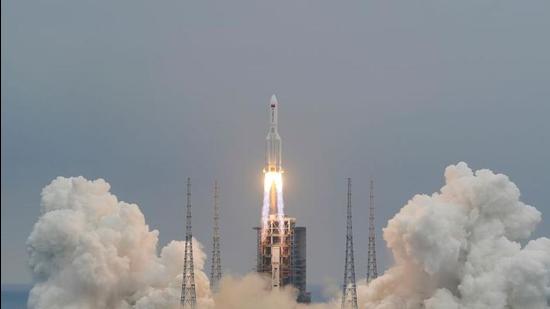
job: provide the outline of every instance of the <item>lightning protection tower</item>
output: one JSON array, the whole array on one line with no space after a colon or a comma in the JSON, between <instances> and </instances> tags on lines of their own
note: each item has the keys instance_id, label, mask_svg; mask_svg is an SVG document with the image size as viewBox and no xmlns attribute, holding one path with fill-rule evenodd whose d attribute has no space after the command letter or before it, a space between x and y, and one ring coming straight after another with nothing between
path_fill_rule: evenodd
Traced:
<instances>
[{"instance_id":1,"label":"lightning protection tower","mask_svg":"<svg viewBox=\"0 0 550 309\"><path fill-rule=\"evenodd\" d=\"M368 254L367 283L377 278L378 274L377 273L376 254L375 239L375 226L374 222L375 218L374 210L375 212L374 193L374 181L372 180L370 181L369 212L369 224L368 247Z\"/></svg>"},{"instance_id":2,"label":"lightning protection tower","mask_svg":"<svg viewBox=\"0 0 550 309\"><path fill-rule=\"evenodd\" d=\"M219 282L222 276L220 246L219 221L219 188L216 180L214 183L214 206L213 229L212 256L211 266L210 281L210 287L212 291L217 291L219 286Z\"/></svg>"},{"instance_id":3,"label":"lightning protection tower","mask_svg":"<svg viewBox=\"0 0 550 309\"><path fill-rule=\"evenodd\" d=\"M187 195L186 218L186 227L185 248L184 263L183 278L181 294L180 304L183 309L197 309L196 298L196 294L194 276L193 254L192 241L191 212L191 204L190 199L191 195L190 191L191 183L190 178L187 178Z\"/></svg>"},{"instance_id":4,"label":"lightning protection tower","mask_svg":"<svg viewBox=\"0 0 550 309\"><path fill-rule=\"evenodd\" d=\"M352 221L351 187L351 178L348 178L347 206L347 218L346 239L345 262L345 267L343 288L342 295L342 302L341 309L358 309L355 275L354 258L353 244Z\"/></svg>"}]
</instances>

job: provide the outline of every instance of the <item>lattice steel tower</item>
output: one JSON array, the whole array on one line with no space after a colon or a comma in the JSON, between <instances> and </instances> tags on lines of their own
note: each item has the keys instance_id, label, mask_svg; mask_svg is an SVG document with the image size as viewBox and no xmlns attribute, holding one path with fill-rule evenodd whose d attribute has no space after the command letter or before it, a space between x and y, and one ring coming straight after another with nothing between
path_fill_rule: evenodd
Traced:
<instances>
[{"instance_id":1,"label":"lattice steel tower","mask_svg":"<svg viewBox=\"0 0 550 309\"><path fill-rule=\"evenodd\" d=\"M186 226L185 249L183 278L180 303L182 308L187 309L197 309L196 299L196 295L194 275L193 255L192 240L191 213L191 204L190 200L191 194L190 190L191 184L190 178L187 178L187 195L186 218Z\"/></svg>"},{"instance_id":2,"label":"lattice steel tower","mask_svg":"<svg viewBox=\"0 0 550 309\"><path fill-rule=\"evenodd\" d=\"M211 266L210 281L210 287L212 291L218 291L219 283L222 276L220 246L219 221L219 188L216 180L214 183L214 206L213 229L212 256Z\"/></svg>"},{"instance_id":3,"label":"lattice steel tower","mask_svg":"<svg viewBox=\"0 0 550 309\"><path fill-rule=\"evenodd\" d=\"M355 275L353 243L352 222L351 186L351 178L348 178L347 207L347 218L346 239L345 268L342 298L342 309L358 309Z\"/></svg>"},{"instance_id":4,"label":"lattice steel tower","mask_svg":"<svg viewBox=\"0 0 550 309\"><path fill-rule=\"evenodd\" d=\"M370 194L369 199L370 203L369 208L369 224L368 247L368 254L367 283L377 278L378 274L377 272L376 257L375 234L375 226L374 222L375 218L374 210L375 212L374 193L374 182L372 179L370 182Z\"/></svg>"}]
</instances>

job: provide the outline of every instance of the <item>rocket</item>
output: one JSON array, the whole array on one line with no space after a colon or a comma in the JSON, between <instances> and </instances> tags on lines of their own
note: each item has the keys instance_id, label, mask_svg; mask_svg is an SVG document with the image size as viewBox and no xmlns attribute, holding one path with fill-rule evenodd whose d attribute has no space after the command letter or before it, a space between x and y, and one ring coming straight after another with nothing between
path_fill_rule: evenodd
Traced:
<instances>
[{"instance_id":1,"label":"rocket","mask_svg":"<svg viewBox=\"0 0 550 309\"><path fill-rule=\"evenodd\" d=\"M282 155L281 138L278 133L278 102L276 96L272 95L269 105L269 122L270 124L268 133L266 139L266 150L265 165L264 172L282 172L282 164L281 166Z\"/></svg>"},{"instance_id":2,"label":"rocket","mask_svg":"<svg viewBox=\"0 0 550 309\"><path fill-rule=\"evenodd\" d=\"M281 161L282 154L281 139L278 133L278 102L276 96L273 95L268 105L269 123L269 128L266 140L266 151L264 173L264 201L262 211L262 219L265 227L269 216L274 215L281 220L284 216L283 187L282 173L283 173Z\"/></svg>"}]
</instances>

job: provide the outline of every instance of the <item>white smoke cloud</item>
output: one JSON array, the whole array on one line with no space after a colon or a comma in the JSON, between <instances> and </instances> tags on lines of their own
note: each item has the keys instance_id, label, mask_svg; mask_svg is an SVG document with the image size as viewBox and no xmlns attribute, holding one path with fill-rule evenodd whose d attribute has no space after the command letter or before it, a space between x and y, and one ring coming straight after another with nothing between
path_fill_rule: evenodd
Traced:
<instances>
[{"instance_id":1,"label":"white smoke cloud","mask_svg":"<svg viewBox=\"0 0 550 309\"><path fill-rule=\"evenodd\" d=\"M30 267L36 283L30 293L28 304L30 308L178 308L181 285L181 276L184 252L184 243L180 241L172 241L157 254L158 231L149 229L142 214L137 205L118 201L116 197L109 192L111 186L102 179L89 181L81 177L73 178L58 177L42 190L42 213L27 241ZM203 271L204 263L206 257L199 242L194 240L195 279L197 284L197 297L202 304L209 305L211 301L208 279Z\"/></svg>"},{"instance_id":2,"label":"white smoke cloud","mask_svg":"<svg viewBox=\"0 0 550 309\"><path fill-rule=\"evenodd\" d=\"M548 308L547 300L550 296L550 238L541 238L530 241L523 248L519 241L527 239L541 220L540 212L519 200L520 190L504 175L485 170L472 171L464 162L447 167L445 174L445 184L438 194L414 196L388 223L384 231L384 238L392 251L396 264L367 287L360 288L360 296L368 308L496 308Z\"/></svg>"},{"instance_id":3,"label":"white smoke cloud","mask_svg":"<svg viewBox=\"0 0 550 309\"><path fill-rule=\"evenodd\" d=\"M448 166L445 172L446 183L438 194L414 196L388 224L384 231L384 238L392 251L396 264L367 286L362 280L358 287L360 308L393 309L441 309L524 308L529 309L548 308L547 300L550 296L550 239L544 237L529 241L524 246L519 242L527 239L541 220L540 211L521 202L518 188L504 175L485 170L473 171L464 163ZM27 241L31 269L36 283L29 296L29 308L178 308L184 252L183 242L173 241L157 253L158 231L150 231L137 205L120 202L109 192L110 186L102 179L91 181L81 178L66 178L58 177L42 191L42 214ZM248 274L243 277L224 276L217 294L211 295L208 279L203 270L206 257L199 242L194 240L195 277L200 308L209 309L287 308L296 309L337 309L340 304L338 297L325 304L302 305L295 302L295 290L288 288L271 292L265 279L255 274Z\"/></svg>"}]
</instances>

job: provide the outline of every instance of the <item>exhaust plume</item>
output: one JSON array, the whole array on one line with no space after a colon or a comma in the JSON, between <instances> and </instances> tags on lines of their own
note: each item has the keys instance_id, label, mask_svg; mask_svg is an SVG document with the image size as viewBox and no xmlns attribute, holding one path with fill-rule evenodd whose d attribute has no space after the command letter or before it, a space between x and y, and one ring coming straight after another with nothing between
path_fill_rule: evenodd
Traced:
<instances>
[{"instance_id":1,"label":"exhaust plume","mask_svg":"<svg viewBox=\"0 0 550 309\"><path fill-rule=\"evenodd\" d=\"M266 172L264 175L264 187L262 211L262 238L263 240L267 234L268 224L269 217L274 214L279 222L280 229L283 229L284 211L283 186L282 172Z\"/></svg>"}]
</instances>

